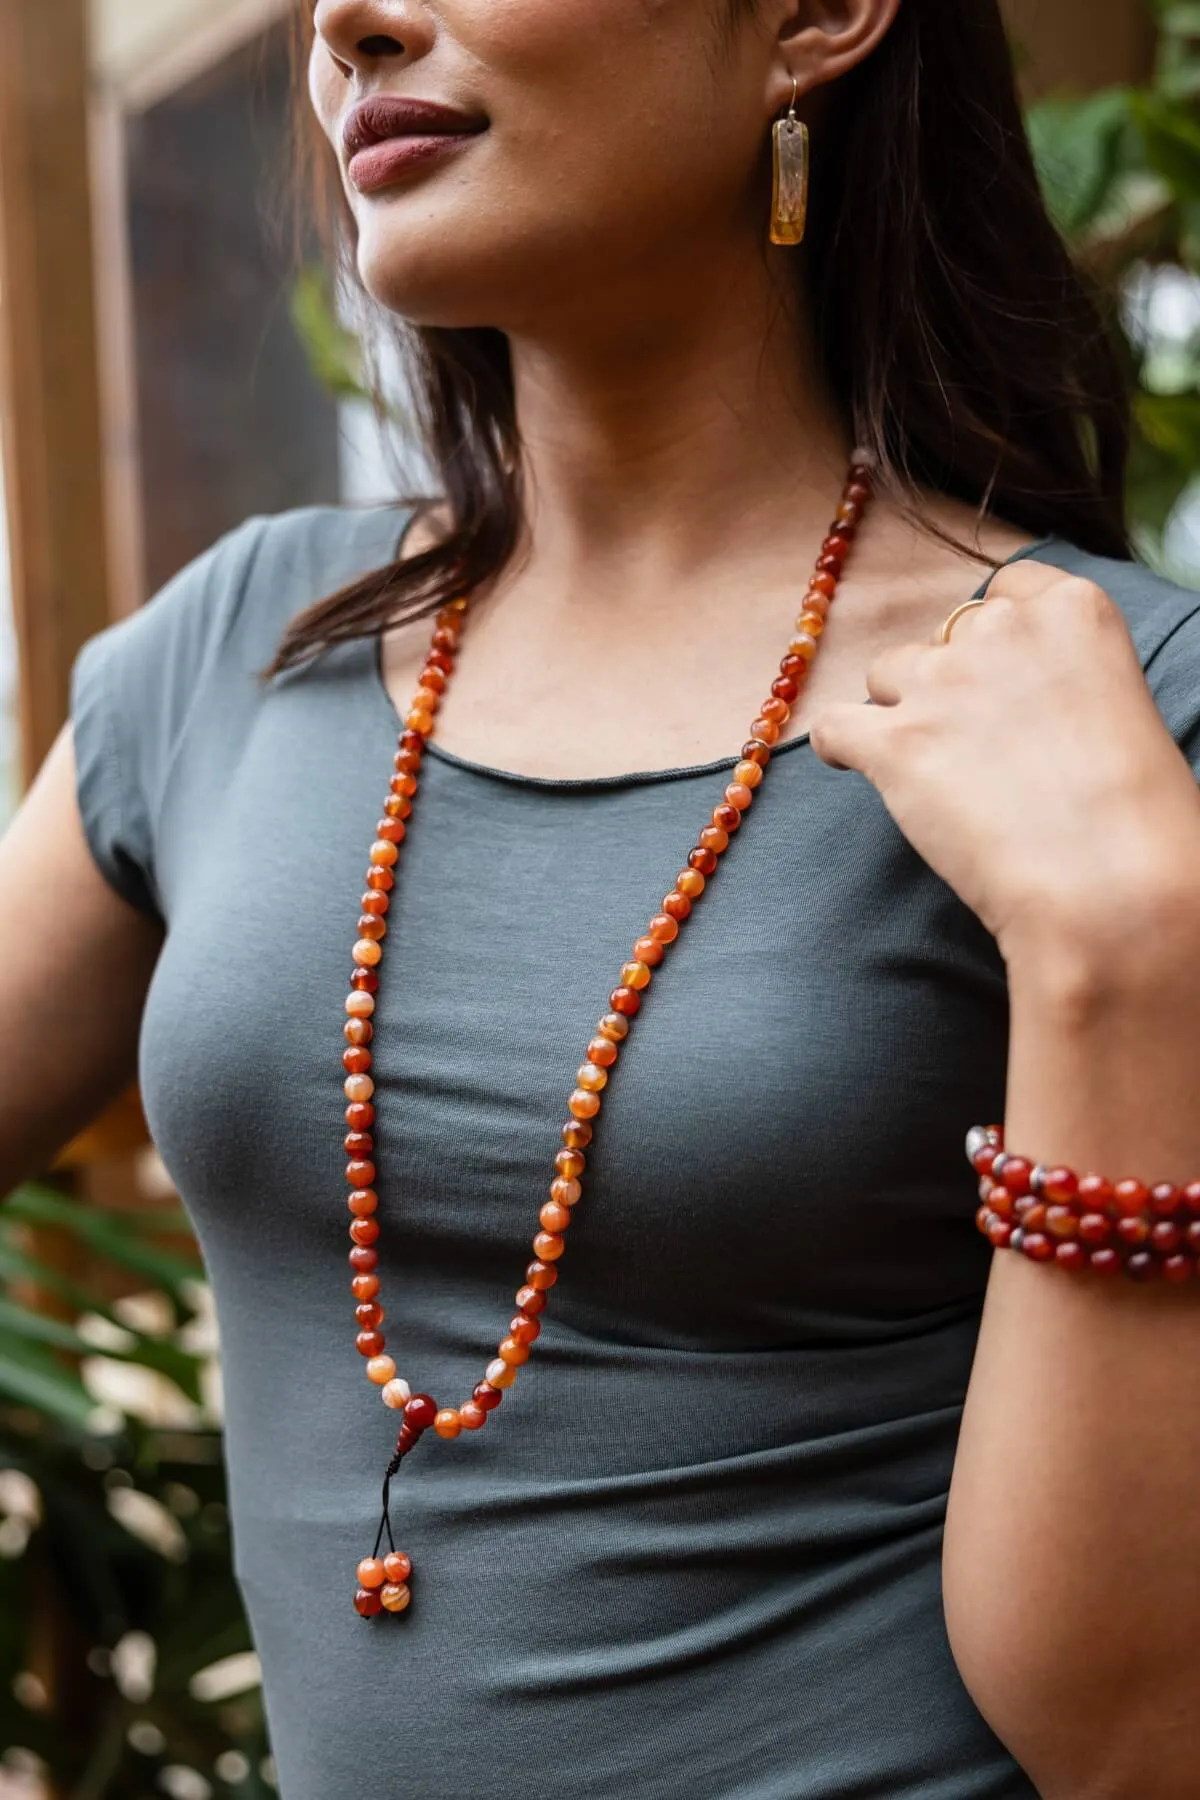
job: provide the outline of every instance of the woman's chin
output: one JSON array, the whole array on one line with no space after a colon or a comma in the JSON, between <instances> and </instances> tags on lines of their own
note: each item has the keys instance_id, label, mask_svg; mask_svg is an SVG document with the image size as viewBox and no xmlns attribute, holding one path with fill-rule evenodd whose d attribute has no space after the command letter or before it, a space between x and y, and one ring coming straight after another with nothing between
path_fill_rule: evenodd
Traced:
<instances>
[{"instance_id":1,"label":"woman's chin","mask_svg":"<svg viewBox=\"0 0 1200 1800\"><path fill-rule=\"evenodd\" d=\"M463 232L454 233L427 219L416 229L359 235L358 274L368 294L380 306L415 325L452 329L493 323L489 301L493 286L480 259L478 240Z\"/></svg>"}]
</instances>

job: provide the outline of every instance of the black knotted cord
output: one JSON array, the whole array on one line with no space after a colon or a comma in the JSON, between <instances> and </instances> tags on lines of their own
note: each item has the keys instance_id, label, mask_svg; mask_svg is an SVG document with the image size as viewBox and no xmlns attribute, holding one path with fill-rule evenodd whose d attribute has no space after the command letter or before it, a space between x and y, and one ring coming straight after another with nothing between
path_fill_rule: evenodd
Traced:
<instances>
[{"instance_id":1,"label":"black knotted cord","mask_svg":"<svg viewBox=\"0 0 1200 1800\"><path fill-rule=\"evenodd\" d=\"M386 1469L382 1491L382 1515L372 1555L373 1559L378 1557L385 1533L391 1553L395 1553L396 1547L393 1535L390 1514L390 1492L392 1480L399 1472L402 1465L402 1456L398 1453L393 1456Z\"/></svg>"}]
</instances>

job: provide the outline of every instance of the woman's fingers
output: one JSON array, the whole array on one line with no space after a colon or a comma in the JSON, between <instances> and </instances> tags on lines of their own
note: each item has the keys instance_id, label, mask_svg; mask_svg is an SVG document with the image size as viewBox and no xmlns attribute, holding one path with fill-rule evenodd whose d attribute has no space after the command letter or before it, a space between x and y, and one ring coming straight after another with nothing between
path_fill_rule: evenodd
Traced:
<instances>
[{"instance_id":1,"label":"woman's fingers","mask_svg":"<svg viewBox=\"0 0 1200 1800\"><path fill-rule=\"evenodd\" d=\"M828 705L814 721L810 733L810 743L820 759L836 769L857 771L866 775L875 764L879 744L887 722L887 712L883 708L862 703L840 702Z\"/></svg>"}]
</instances>

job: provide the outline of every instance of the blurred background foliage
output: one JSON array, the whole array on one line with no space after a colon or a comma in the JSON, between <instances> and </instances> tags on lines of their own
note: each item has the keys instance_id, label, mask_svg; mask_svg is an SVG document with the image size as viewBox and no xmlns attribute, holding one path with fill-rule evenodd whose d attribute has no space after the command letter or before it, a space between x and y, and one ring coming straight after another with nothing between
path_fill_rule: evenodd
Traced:
<instances>
[{"instance_id":1,"label":"blurred background foliage","mask_svg":"<svg viewBox=\"0 0 1200 1800\"><path fill-rule=\"evenodd\" d=\"M1080 261L1114 303L1126 342L1136 395L1136 437L1131 469L1130 503L1138 550L1150 561L1185 579L1200 574L1200 549L1173 548L1167 527L1197 495L1200 442L1200 4L1195 0L1157 0L1158 52L1153 79L1145 86L1114 86L1082 99L1048 97L1029 110L1029 129L1051 212Z\"/></svg>"},{"instance_id":2,"label":"blurred background foliage","mask_svg":"<svg viewBox=\"0 0 1200 1800\"><path fill-rule=\"evenodd\" d=\"M265 1800L274 1790L255 1663L233 1574L221 1450L219 1389L209 1295L183 1217L174 1209L101 1210L72 1198L66 1181L19 1189L0 1211L0 1480L0 1800L159 1800ZM1200 498L1200 2L1158 1L1159 49L1153 79L1145 85L1042 100L1029 111L1030 131L1053 217L1114 306L1136 390L1137 439L1131 473L1131 508L1141 554L1183 579L1200 577L1200 544L1173 530ZM338 318L325 274L312 269L292 289L292 319L323 384L340 399L363 394L364 359L360 343Z\"/></svg>"},{"instance_id":3,"label":"blurred background foliage","mask_svg":"<svg viewBox=\"0 0 1200 1800\"><path fill-rule=\"evenodd\" d=\"M273 1792L256 1665L233 1574L221 1450L215 1333L197 1256L181 1212L159 1206L121 1212L98 1209L49 1184L21 1188L0 1207L0 1389L0 1728L5 1754L0 1792L104 1800L208 1800L209 1795L259 1800Z\"/></svg>"}]
</instances>

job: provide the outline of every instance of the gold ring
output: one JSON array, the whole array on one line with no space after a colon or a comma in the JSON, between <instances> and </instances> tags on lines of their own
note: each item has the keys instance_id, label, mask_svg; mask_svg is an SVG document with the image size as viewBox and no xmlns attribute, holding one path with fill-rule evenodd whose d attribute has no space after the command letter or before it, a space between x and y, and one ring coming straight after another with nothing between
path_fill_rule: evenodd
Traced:
<instances>
[{"instance_id":1,"label":"gold ring","mask_svg":"<svg viewBox=\"0 0 1200 1800\"><path fill-rule=\"evenodd\" d=\"M940 628L938 635L938 642L943 645L948 644L952 630L955 624L962 615L969 611L986 604L986 598L974 598L957 607L944 622Z\"/></svg>"}]
</instances>

